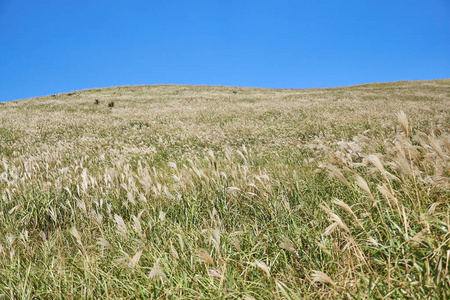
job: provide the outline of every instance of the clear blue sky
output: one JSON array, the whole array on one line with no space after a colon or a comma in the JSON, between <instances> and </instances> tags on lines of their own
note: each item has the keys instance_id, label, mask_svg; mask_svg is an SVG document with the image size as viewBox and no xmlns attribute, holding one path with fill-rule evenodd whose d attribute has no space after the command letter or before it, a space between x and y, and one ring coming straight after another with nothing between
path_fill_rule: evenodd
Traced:
<instances>
[{"instance_id":1,"label":"clear blue sky","mask_svg":"<svg viewBox=\"0 0 450 300\"><path fill-rule=\"evenodd\" d=\"M331 87L373 82L450 78L450 0L376 0L327 1L313 0L298 1L233 0L175 1L165 0L129 1L99 0L0 0L0 101L4 101L97 87L145 84L196 84L283 88Z\"/></svg>"}]
</instances>

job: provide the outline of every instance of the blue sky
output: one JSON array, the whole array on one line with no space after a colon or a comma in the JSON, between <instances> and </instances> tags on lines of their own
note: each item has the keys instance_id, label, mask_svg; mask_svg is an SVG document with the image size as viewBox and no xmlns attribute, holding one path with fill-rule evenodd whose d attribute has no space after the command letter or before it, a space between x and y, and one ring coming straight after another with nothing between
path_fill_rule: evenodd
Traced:
<instances>
[{"instance_id":1,"label":"blue sky","mask_svg":"<svg viewBox=\"0 0 450 300\"><path fill-rule=\"evenodd\" d=\"M0 101L5 101L52 94L88 88L144 84L195 84L282 88L331 87L373 82L450 78L450 0L429 0L325 1L315 0L299 1L231 0L179 1L159 0L155 1L71 0L0 0Z\"/></svg>"}]
</instances>

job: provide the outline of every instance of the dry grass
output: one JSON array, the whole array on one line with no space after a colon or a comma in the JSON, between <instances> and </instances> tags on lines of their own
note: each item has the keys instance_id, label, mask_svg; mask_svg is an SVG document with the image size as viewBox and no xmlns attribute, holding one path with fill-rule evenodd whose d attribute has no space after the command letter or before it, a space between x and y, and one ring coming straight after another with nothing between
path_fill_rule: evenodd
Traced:
<instances>
[{"instance_id":1,"label":"dry grass","mask_svg":"<svg viewBox=\"0 0 450 300\"><path fill-rule=\"evenodd\" d=\"M123 87L83 91L0 104L0 224L0 295L7 298L194 298L281 299L330 298L449 298L450 222L449 212L450 100L450 80L365 85L338 89L278 90L223 87L157 86Z\"/></svg>"}]
</instances>

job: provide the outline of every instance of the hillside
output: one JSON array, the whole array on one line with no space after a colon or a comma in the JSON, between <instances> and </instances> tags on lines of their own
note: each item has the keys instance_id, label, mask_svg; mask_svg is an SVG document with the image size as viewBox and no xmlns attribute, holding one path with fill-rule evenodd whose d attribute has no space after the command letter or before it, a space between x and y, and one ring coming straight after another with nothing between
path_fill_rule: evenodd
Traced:
<instances>
[{"instance_id":1,"label":"hillside","mask_svg":"<svg viewBox=\"0 0 450 300\"><path fill-rule=\"evenodd\" d=\"M449 232L450 79L441 80L369 84L350 87L306 90L173 85L133 86L85 90L0 104L0 294L8 298L133 298L254 299L361 298L369 294L376 298L450 297Z\"/></svg>"}]
</instances>

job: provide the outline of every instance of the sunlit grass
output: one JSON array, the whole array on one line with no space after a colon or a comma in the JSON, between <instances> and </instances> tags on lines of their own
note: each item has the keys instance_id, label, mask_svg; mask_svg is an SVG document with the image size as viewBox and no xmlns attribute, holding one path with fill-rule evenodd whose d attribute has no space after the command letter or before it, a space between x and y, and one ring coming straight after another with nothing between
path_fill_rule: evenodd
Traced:
<instances>
[{"instance_id":1,"label":"sunlit grass","mask_svg":"<svg viewBox=\"0 0 450 300\"><path fill-rule=\"evenodd\" d=\"M449 298L450 222L449 158L450 152L449 126L450 80L367 85L337 89L277 90L224 87L156 86L124 87L83 91L12 102L0 106L0 296L7 298L106 298L281 299L330 298Z\"/></svg>"}]
</instances>

